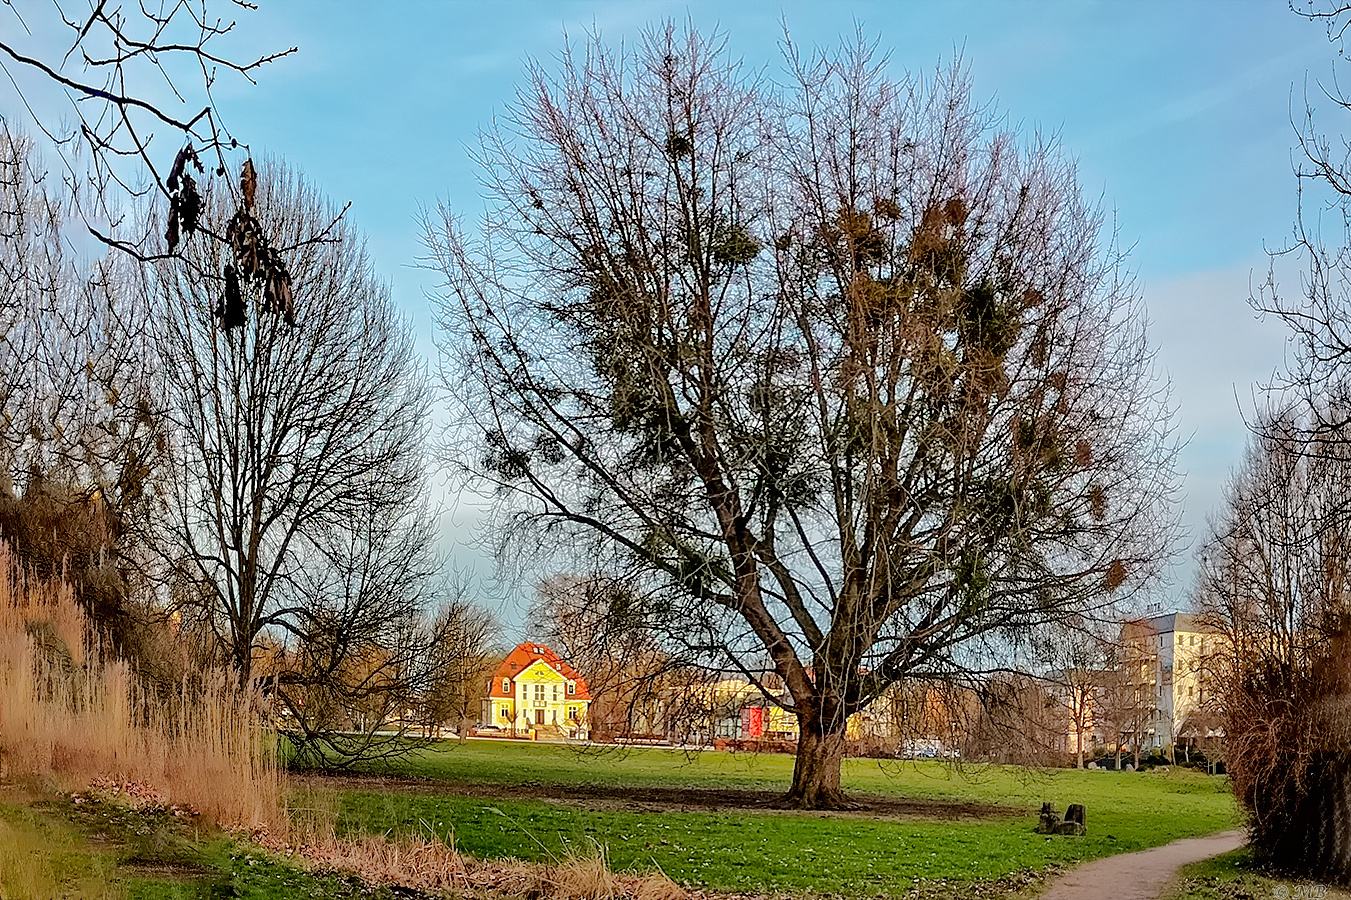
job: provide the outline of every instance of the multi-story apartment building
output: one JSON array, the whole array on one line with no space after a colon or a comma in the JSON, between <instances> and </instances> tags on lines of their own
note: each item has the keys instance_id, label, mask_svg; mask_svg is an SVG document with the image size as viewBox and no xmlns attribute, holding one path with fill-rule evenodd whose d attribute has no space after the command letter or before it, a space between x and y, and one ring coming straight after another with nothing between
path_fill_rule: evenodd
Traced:
<instances>
[{"instance_id":1,"label":"multi-story apartment building","mask_svg":"<svg viewBox=\"0 0 1351 900\"><path fill-rule=\"evenodd\" d=\"M1222 637L1196 615L1173 613L1123 623L1121 635L1121 671L1123 692L1117 699L1116 723L1122 743L1136 743L1145 748L1167 748L1178 743L1194 746L1218 735L1206 706L1213 683L1213 661L1221 649Z\"/></svg>"}]
</instances>

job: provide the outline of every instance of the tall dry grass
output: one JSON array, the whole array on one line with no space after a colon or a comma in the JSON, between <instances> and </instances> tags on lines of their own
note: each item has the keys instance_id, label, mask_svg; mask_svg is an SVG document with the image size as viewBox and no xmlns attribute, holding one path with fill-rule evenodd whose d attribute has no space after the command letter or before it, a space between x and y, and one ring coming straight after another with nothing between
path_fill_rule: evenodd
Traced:
<instances>
[{"instance_id":1,"label":"tall dry grass","mask_svg":"<svg viewBox=\"0 0 1351 900\"><path fill-rule=\"evenodd\" d=\"M689 894L662 872L614 872L599 847L593 854L568 856L549 864L511 860L482 861L462 854L435 838L371 835L353 838L330 838L299 848L299 855L319 870L355 873L370 885L395 885L426 893L515 898L526 897L542 900L685 900Z\"/></svg>"},{"instance_id":2,"label":"tall dry grass","mask_svg":"<svg viewBox=\"0 0 1351 900\"><path fill-rule=\"evenodd\" d=\"M267 847L288 854L305 866L318 871L355 874L368 884L397 886L424 893L490 898L534 898L538 900L687 900L689 894L660 870L648 872L616 872L610 868L602 847L595 845L591 854L572 854L544 863L511 859L480 860L457 851L452 838L448 843L433 835L337 835L335 827L341 802L335 791L304 786L290 792L290 840L282 841L270 834L261 841Z\"/></svg>"},{"instance_id":3,"label":"tall dry grass","mask_svg":"<svg viewBox=\"0 0 1351 900\"><path fill-rule=\"evenodd\" d=\"M26 577L9 547L0 541L0 778L37 778L63 790L77 790L95 783L136 785L135 795L191 808L221 825L285 833L284 788L272 730L261 727L250 696L235 688L223 672L167 699L144 688L127 663L109 657L67 584Z\"/></svg>"}]
</instances>

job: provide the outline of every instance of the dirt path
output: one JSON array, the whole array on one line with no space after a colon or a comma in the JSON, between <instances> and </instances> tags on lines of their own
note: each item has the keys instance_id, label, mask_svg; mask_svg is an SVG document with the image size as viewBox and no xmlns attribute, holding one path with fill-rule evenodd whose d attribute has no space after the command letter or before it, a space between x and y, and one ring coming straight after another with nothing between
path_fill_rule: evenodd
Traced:
<instances>
[{"instance_id":1,"label":"dirt path","mask_svg":"<svg viewBox=\"0 0 1351 900\"><path fill-rule=\"evenodd\" d=\"M1182 866L1239 848L1246 843L1246 835L1240 831L1229 831L1205 837L1179 840L1157 848L1104 858L1077 867L1060 878L1037 900L1080 900L1084 898L1109 897L1113 900L1156 900Z\"/></svg>"}]
</instances>

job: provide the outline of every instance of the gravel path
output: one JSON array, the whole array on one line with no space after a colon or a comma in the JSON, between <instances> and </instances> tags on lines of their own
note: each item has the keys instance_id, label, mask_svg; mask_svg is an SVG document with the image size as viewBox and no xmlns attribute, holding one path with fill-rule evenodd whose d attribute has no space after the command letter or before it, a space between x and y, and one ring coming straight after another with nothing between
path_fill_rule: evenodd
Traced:
<instances>
[{"instance_id":1,"label":"gravel path","mask_svg":"<svg viewBox=\"0 0 1351 900\"><path fill-rule=\"evenodd\" d=\"M1109 897L1113 900L1155 900L1175 877L1179 867L1239 848L1247 842L1243 831L1228 831L1205 837L1179 840L1157 848L1103 858L1080 866L1062 876L1037 900L1080 900Z\"/></svg>"}]
</instances>

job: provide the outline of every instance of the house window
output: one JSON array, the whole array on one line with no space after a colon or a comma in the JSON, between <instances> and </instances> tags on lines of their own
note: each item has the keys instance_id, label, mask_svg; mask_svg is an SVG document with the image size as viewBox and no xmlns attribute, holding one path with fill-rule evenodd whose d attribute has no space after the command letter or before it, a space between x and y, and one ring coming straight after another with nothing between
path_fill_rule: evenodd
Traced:
<instances>
[{"instance_id":1,"label":"house window","mask_svg":"<svg viewBox=\"0 0 1351 900\"><path fill-rule=\"evenodd\" d=\"M544 702L545 698L545 685L541 684L536 684L534 687L534 699L538 702Z\"/></svg>"},{"instance_id":2,"label":"house window","mask_svg":"<svg viewBox=\"0 0 1351 900\"><path fill-rule=\"evenodd\" d=\"M552 690L553 700L556 702L562 699L561 694L562 689L560 685L554 685Z\"/></svg>"},{"instance_id":3,"label":"house window","mask_svg":"<svg viewBox=\"0 0 1351 900\"><path fill-rule=\"evenodd\" d=\"M567 691L568 695L576 695L576 683L573 681L568 681L567 686Z\"/></svg>"},{"instance_id":4,"label":"house window","mask_svg":"<svg viewBox=\"0 0 1351 900\"><path fill-rule=\"evenodd\" d=\"M507 694L511 693L510 679L504 678L502 682L502 692Z\"/></svg>"}]
</instances>

